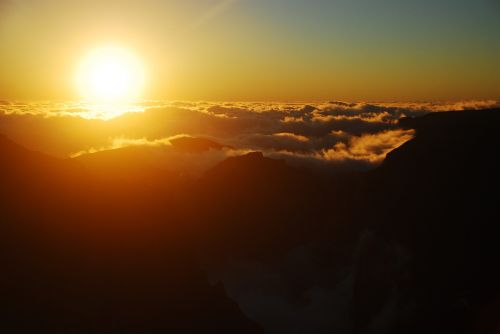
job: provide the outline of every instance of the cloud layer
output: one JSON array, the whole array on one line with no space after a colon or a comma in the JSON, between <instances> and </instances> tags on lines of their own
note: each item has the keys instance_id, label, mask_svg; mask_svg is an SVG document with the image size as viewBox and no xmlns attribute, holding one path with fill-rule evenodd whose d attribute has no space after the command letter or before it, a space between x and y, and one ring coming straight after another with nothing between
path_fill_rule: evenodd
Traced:
<instances>
[{"instance_id":1,"label":"cloud layer","mask_svg":"<svg viewBox=\"0 0 500 334\"><path fill-rule=\"evenodd\" d=\"M481 109L498 107L499 103L495 101L468 101L448 103L351 103L339 101L306 104L300 103L285 103L187 102L177 101L168 103L153 101L122 107L108 107L87 105L80 103L19 103L3 100L0 104L0 131L23 145L58 156L75 156L131 146L162 148L171 146L171 140L179 136L186 136L206 138L226 146L222 149L213 148L219 158L253 150L262 152L267 156L285 159L294 164L310 166L367 168L381 162L387 153L411 138L415 134L410 130L403 130L398 127L398 121L404 117L417 117L427 113L452 110Z\"/></svg>"}]
</instances>

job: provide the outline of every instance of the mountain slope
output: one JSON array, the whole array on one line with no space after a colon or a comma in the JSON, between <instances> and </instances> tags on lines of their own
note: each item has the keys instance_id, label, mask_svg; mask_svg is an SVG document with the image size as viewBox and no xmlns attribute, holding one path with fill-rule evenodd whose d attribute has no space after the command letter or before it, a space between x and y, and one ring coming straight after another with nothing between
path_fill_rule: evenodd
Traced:
<instances>
[{"instance_id":1,"label":"mountain slope","mask_svg":"<svg viewBox=\"0 0 500 334\"><path fill-rule=\"evenodd\" d=\"M0 136L0 181L2 185L0 189L0 256L3 272L0 281L2 327L10 333L144 333L175 332L204 333L208 332L229 333L261 333L259 326L245 317L237 305L227 298L222 285L210 286L191 256L190 245L185 245L183 240L176 241L173 226L161 227L148 219L148 211L152 206L133 188L119 187L114 183L104 183L93 179L77 162L55 159L21 147Z\"/></svg>"},{"instance_id":2,"label":"mountain slope","mask_svg":"<svg viewBox=\"0 0 500 334\"><path fill-rule=\"evenodd\" d=\"M423 331L433 333L453 332L458 333L493 333L499 324L491 317L487 320L481 318L493 302L498 309L500 277L494 265L500 255L498 240L500 230L496 194L500 186L500 156L498 131L500 127L500 110L436 113L419 118L402 120L401 125L417 129L416 137L390 153L381 167L367 174L365 186L358 190L363 194L363 210L354 219L376 233L378 241L369 243L363 260L364 268L359 274L356 287L358 323L373 326L377 315L381 315L391 298L395 298L401 311L407 306L407 313L394 311L391 328L394 332L419 333ZM404 318L408 321L401 329L396 324Z\"/></svg>"}]
</instances>

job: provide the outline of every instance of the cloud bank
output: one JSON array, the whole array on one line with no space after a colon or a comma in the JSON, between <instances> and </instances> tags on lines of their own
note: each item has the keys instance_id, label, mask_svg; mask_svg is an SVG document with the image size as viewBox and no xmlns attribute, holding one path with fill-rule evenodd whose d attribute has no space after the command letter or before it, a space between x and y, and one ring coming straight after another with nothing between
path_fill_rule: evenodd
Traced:
<instances>
[{"instance_id":1,"label":"cloud bank","mask_svg":"<svg viewBox=\"0 0 500 334\"><path fill-rule=\"evenodd\" d=\"M493 108L499 106L498 101L465 101L449 103L422 102L418 103L376 103L331 101L323 103L215 102L185 102L181 101L167 102L149 101L130 106L109 108L75 103L22 103L3 100L0 104L0 132L28 147L62 157L77 156L132 146L162 149L171 146L171 140L181 136L205 138L222 145L211 149L221 159L243 152L262 151L266 156L285 159L291 163L310 167L369 168L381 162L387 153L413 137L413 131L399 129L398 122L401 118L422 116L428 113L444 111Z\"/></svg>"}]
</instances>

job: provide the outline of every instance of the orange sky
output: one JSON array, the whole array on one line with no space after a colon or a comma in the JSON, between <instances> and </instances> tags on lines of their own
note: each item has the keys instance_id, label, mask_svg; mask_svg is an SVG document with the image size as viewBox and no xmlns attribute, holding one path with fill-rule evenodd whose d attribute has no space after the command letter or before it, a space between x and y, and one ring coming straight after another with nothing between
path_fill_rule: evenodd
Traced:
<instances>
[{"instance_id":1,"label":"orange sky","mask_svg":"<svg viewBox=\"0 0 500 334\"><path fill-rule=\"evenodd\" d=\"M143 98L155 99L202 100L252 100L303 101L336 99L384 101L425 100L500 99L500 8L494 1L482 0L472 2L447 0L436 4L429 0L410 5L403 2L387 1L377 6L366 0L353 4L347 0L310 2L297 0L251 1L161 1L157 0L135 1L59 1L53 0L11 1L0 3L0 99L39 100L79 99L74 74L84 54L101 45L112 43L132 50L144 64L148 74Z\"/></svg>"}]
</instances>

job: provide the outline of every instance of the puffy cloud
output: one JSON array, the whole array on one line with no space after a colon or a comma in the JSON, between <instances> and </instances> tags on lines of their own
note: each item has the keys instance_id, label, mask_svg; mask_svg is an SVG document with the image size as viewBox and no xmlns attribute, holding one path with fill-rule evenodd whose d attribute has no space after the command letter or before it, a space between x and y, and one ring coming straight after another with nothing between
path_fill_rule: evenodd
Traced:
<instances>
[{"instance_id":1,"label":"puffy cloud","mask_svg":"<svg viewBox=\"0 0 500 334\"><path fill-rule=\"evenodd\" d=\"M71 154L70 157L74 158L86 154L90 154L98 152L111 150L118 149L126 147L135 146L141 146L154 147L169 146L171 145L170 140L184 135L172 136L174 137L165 138L150 140L146 138L130 138L122 137L112 138L109 144L105 146L99 147L91 147L85 150L82 150Z\"/></svg>"},{"instance_id":2,"label":"puffy cloud","mask_svg":"<svg viewBox=\"0 0 500 334\"><path fill-rule=\"evenodd\" d=\"M305 137L306 136L298 135L293 133L285 132L280 132L282 133L277 133L273 134L273 136L285 138L289 138L289 139L301 142L305 142L309 141L309 138Z\"/></svg>"},{"instance_id":3,"label":"puffy cloud","mask_svg":"<svg viewBox=\"0 0 500 334\"><path fill-rule=\"evenodd\" d=\"M332 148L323 152L323 157L328 160L361 160L376 163L382 161L385 157L387 153L413 138L414 130L406 130L398 129L396 130L389 130L374 134L368 134L360 136L351 137L348 142L341 142L337 144Z\"/></svg>"}]
</instances>

